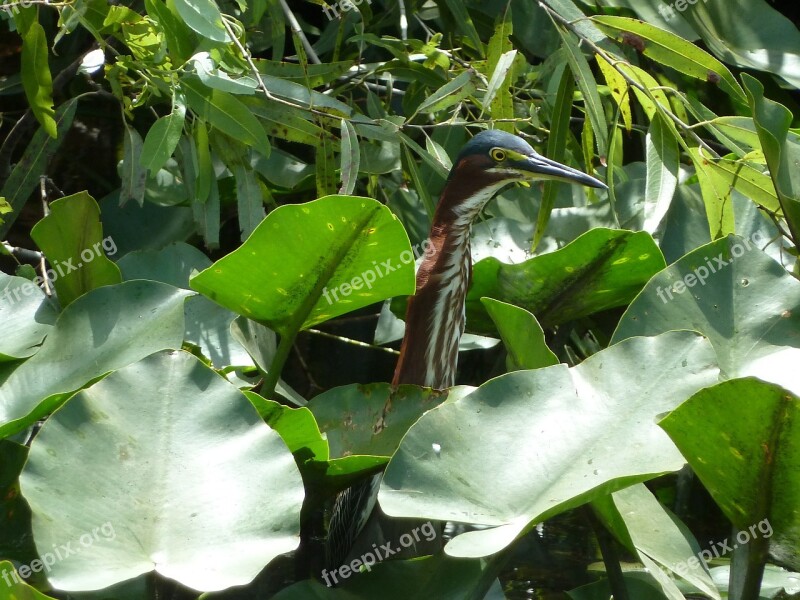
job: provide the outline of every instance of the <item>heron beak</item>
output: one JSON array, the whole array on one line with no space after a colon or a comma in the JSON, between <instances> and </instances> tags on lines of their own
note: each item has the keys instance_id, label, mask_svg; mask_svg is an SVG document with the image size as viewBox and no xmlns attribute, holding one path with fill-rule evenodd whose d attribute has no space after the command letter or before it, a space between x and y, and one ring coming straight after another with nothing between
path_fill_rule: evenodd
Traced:
<instances>
[{"instance_id":1,"label":"heron beak","mask_svg":"<svg viewBox=\"0 0 800 600\"><path fill-rule=\"evenodd\" d=\"M525 156L523 160L515 161L514 165L526 178L534 180L554 180L580 184L585 186L604 189L607 189L607 185L599 180L578 170L549 159L543 156L537 154Z\"/></svg>"}]
</instances>

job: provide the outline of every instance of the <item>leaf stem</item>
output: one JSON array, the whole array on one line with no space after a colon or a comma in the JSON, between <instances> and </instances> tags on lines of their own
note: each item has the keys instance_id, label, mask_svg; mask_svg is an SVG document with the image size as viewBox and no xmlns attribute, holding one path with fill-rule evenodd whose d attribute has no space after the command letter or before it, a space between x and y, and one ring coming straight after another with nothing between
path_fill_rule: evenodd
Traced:
<instances>
[{"instance_id":1,"label":"leaf stem","mask_svg":"<svg viewBox=\"0 0 800 600\"><path fill-rule=\"evenodd\" d=\"M275 390L283 368L293 347L294 341L299 330L295 330L290 334L281 334L278 346L263 383L260 393L265 398L270 399L274 396Z\"/></svg>"}]
</instances>

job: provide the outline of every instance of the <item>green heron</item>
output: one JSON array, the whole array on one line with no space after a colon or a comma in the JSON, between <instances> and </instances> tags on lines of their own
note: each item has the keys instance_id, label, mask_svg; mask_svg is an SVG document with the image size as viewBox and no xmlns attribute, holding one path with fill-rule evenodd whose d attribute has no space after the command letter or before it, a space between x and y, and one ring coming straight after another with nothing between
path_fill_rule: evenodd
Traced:
<instances>
[{"instance_id":1,"label":"green heron","mask_svg":"<svg viewBox=\"0 0 800 600\"><path fill-rule=\"evenodd\" d=\"M516 135L496 130L486 130L476 135L464 146L451 169L434 216L429 238L430 245L416 276L416 294L409 299L406 315L406 327L392 384L414 384L443 390L455 384L459 343L465 327L465 301L471 278L470 232L472 223L490 199L503 187L514 182L542 180L558 180L599 188L607 187L602 182L580 171L541 156L524 140ZM374 506L381 474L341 492L335 502L329 526L329 564L333 569L344 562L357 536L366 523Z\"/></svg>"}]
</instances>

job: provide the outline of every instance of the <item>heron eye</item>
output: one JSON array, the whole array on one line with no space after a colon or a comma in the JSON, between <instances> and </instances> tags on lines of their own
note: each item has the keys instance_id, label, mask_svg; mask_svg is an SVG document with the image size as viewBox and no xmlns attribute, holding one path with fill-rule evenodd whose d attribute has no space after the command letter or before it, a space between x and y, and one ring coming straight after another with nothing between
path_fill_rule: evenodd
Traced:
<instances>
[{"instance_id":1,"label":"heron eye","mask_svg":"<svg viewBox=\"0 0 800 600\"><path fill-rule=\"evenodd\" d=\"M490 155L495 161L500 162L506 159L506 152L499 148L494 148L490 151Z\"/></svg>"}]
</instances>

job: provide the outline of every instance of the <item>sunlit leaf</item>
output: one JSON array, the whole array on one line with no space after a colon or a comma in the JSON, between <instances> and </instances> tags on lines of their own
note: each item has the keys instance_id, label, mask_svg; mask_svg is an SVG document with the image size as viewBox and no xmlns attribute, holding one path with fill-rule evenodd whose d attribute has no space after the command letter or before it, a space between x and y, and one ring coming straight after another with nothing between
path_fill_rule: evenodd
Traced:
<instances>
[{"instance_id":1,"label":"sunlit leaf","mask_svg":"<svg viewBox=\"0 0 800 600\"><path fill-rule=\"evenodd\" d=\"M700 391L658 423L671 437L726 517L740 530L769 544L771 552L783 563L795 569L800 568L800 515L797 510L800 499L800 430L800 397L776 385L765 383L754 378L747 378L723 382L713 387Z\"/></svg>"},{"instance_id":2,"label":"sunlit leaf","mask_svg":"<svg viewBox=\"0 0 800 600\"><path fill-rule=\"evenodd\" d=\"M214 0L173 0L178 13L188 26L201 35L211 40L219 42L228 42L229 38L222 21L222 16L218 7Z\"/></svg>"},{"instance_id":3,"label":"sunlit leaf","mask_svg":"<svg viewBox=\"0 0 800 600\"><path fill-rule=\"evenodd\" d=\"M626 17L603 15L591 17L599 28L613 36L621 43L626 43L657 63L670 67L680 72L698 79L716 84L734 99L741 102L745 101L744 91L724 64L694 44L677 35L648 23Z\"/></svg>"},{"instance_id":4,"label":"sunlit leaf","mask_svg":"<svg viewBox=\"0 0 800 600\"><path fill-rule=\"evenodd\" d=\"M354 127L349 121L342 119L340 128L342 137L341 160L341 179L342 183L338 193L348 195L353 193L357 180L360 163L360 150L358 138Z\"/></svg>"},{"instance_id":5,"label":"sunlit leaf","mask_svg":"<svg viewBox=\"0 0 800 600\"><path fill-rule=\"evenodd\" d=\"M57 316L56 307L34 283L22 277L10 276L0 272L0 362L28 357L37 352L43 339L51 330Z\"/></svg>"},{"instance_id":6,"label":"sunlit leaf","mask_svg":"<svg viewBox=\"0 0 800 600\"><path fill-rule=\"evenodd\" d=\"M35 21L24 35L21 56L21 74L26 97L33 113L48 135L52 138L57 138L57 127L53 105L53 97L52 80L48 63L48 46L44 27Z\"/></svg>"},{"instance_id":7,"label":"sunlit leaf","mask_svg":"<svg viewBox=\"0 0 800 600\"><path fill-rule=\"evenodd\" d=\"M184 91L190 108L202 118L220 131L249 146L253 147L262 154L268 155L270 146L264 130L258 120L246 106L232 94L216 89L210 89L205 86L194 76L181 80L181 87Z\"/></svg>"},{"instance_id":8,"label":"sunlit leaf","mask_svg":"<svg viewBox=\"0 0 800 600\"><path fill-rule=\"evenodd\" d=\"M680 158L678 144L670 129L664 122L663 117L657 115L652 121L646 140L647 180L645 203L645 215L644 230L653 233L657 230L668 210L677 187Z\"/></svg>"},{"instance_id":9,"label":"sunlit leaf","mask_svg":"<svg viewBox=\"0 0 800 600\"><path fill-rule=\"evenodd\" d=\"M546 344L544 333L534 315L522 308L487 297L481 299L489 315L496 325L507 351L506 367L510 371L525 369L535 369L558 364L559 360Z\"/></svg>"},{"instance_id":10,"label":"sunlit leaf","mask_svg":"<svg viewBox=\"0 0 800 600\"><path fill-rule=\"evenodd\" d=\"M73 392L92 380L162 349L180 347L183 337L183 302L189 293L157 282L137 280L112 286L100 287L79 298L63 311L37 353L11 373L0 388L0 437L5 437L23 429L56 408Z\"/></svg>"},{"instance_id":11,"label":"sunlit leaf","mask_svg":"<svg viewBox=\"0 0 800 600\"><path fill-rule=\"evenodd\" d=\"M796 139L789 141L788 130L792 120L792 114L786 107L764 97L762 84L750 76L744 75L743 79L747 88L748 98L754 114L754 122L769 166L772 179L782 209L796 246L800 243L800 177L797 172L800 161L800 144Z\"/></svg>"},{"instance_id":12,"label":"sunlit leaf","mask_svg":"<svg viewBox=\"0 0 800 600\"><path fill-rule=\"evenodd\" d=\"M469 395L428 412L409 430L387 467L379 495L380 508L390 516L462 522L494 526L462 534L449 541L445 549L450 556L469 557L488 556L506 547L520 534L549 517L626 486L681 467L685 460L655 422L657 415L673 409L693 393L718 381L713 350L707 340L693 332L670 332L654 338L637 338L606 348L572 369L560 365L529 371L517 371L491 380ZM526 443L505 444L502 452L496 452L499 440L522 440Z\"/></svg>"},{"instance_id":13,"label":"sunlit leaf","mask_svg":"<svg viewBox=\"0 0 800 600\"><path fill-rule=\"evenodd\" d=\"M13 211L0 226L0 238L4 239L12 224L31 194L39 186L41 174L45 172L49 161L61 145L64 139L64 135L72 125L78 102L78 98L73 98L60 106L56 112L56 119L58 134L55 139L47 134L44 127L40 127L33 135L22 156L15 165L0 191L0 197L4 197L12 207Z\"/></svg>"},{"instance_id":14,"label":"sunlit leaf","mask_svg":"<svg viewBox=\"0 0 800 600\"><path fill-rule=\"evenodd\" d=\"M80 551L63 557L47 572L50 583L62 590L95 590L153 571L197 590L218 590L249 583L272 558L298 547L299 521L304 492L301 477L286 445L259 417L255 409L237 389L187 352L160 352L122 368L72 397L39 431L19 483L34 515L34 534L40 549L52 549L58 540L82 540ZM86 511L86 488L93 490L92 510ZM87 544L82 534L89 535L93 543ZM136 390L134 403L130 398L131 390Z\"/></svg>"},{"instance_id":15,"label":"sunlit leaf","mask_svg":"<svg viewBox=\"0 0 800 600\"><path fill-rule=\"evenodd\" d=\"M46 256L50 265L48 276L56 290L61 306L65 307L79 297L96 288L122 282L119 270L106 254L115 254L117 249L112 238L103 236L99 207L94 199L85 192L55 200L50 205L50 214L35 225L31 231L31 236Z\"/></svg>"},{"instance_id":16,"label":"sunlit leaf","mask_svg":"<svg viewBox=\"0 0 800 600\"><path fill-rule=\"evenodd\" d=\"M792 389L798 380L793 365L797 360L800 347L800 283L782 267L759 249L768 242L760 233L749 239L731 236L697 248L651 279L625 312L612 338L613 343L634 336L652 336L669 330L686 329L698 331L708 337L715 348L722 371L728 377L756 376Z\"/></svg>"},{"instance_id":17,"label":"sunlit leaf","mask_svg":"<svg viewBox=\"0 0 800 600\"><path fill-rule=\"evenodd\" d=\"M152 126L145 137L144 144L141 150L141 165L155 175L172 155L180 139L183 129L186 108L182 101L176 101L169 115L159 118Z\"/></svg>"},{"instance_id":18,"label":"sunlit leaf","mask_svg":"<svg viewBox=\"0 0 800 600\"><path fill-rule=\"evenodd\" d=\"M372 199L348 196L330 196L301 205L285 205L271 212L242 246L193 278L191 284L193 288L233 311L265 324L279 333L310 327L333 317L399 294L411 294L414 290L413 258L405 231L388 209ZM404 261L406 251L411 258Z\"/></svg>"}]
</instances>

